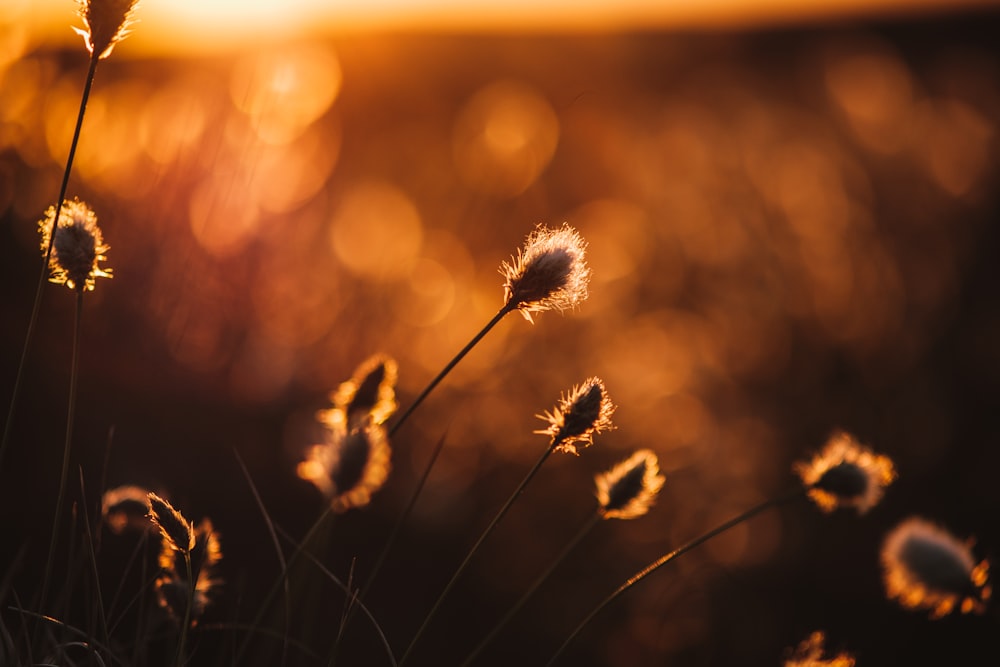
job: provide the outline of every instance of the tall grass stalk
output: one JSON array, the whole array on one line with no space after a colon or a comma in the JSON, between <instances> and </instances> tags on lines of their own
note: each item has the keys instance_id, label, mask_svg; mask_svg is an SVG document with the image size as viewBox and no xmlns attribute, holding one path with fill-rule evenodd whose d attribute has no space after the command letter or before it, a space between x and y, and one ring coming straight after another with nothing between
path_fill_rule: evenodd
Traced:
<instances>
[{"instance_id":1,"label":"tall grass stalk","mask_svg":"<svg viewBox=\"0 0 1000 667\"><path fill-rule=\"evenodd\" d=\"M15 379L12 395L10 401L2 439L0 443L0 474L3 469L3 463L11 432L13 417L19 395L28 353L40 310L40 306L49 270L49 266L53 245L62 211L62 203L65 199L70 175L81 132L86 109L93 83L99 58L97 54L91 58L72 139L55 207L56 211L49 236L49 242L43 257L33 305Z\"/></svg>"},{"instance_id":2,"label":"tall grass stalk","mask_svg":"<svg viewBox=\"0 0 1000 667\"><path fill-rule=\"evenodd\" d=\"M435 462L443 448L447 434L443 434L438 441L418 483L405 508L395 523L392 530L376 560L368 577L356 597L356 602L360 605L366 597L378 575L399 534L406 523L427 480ZM347 626L353 616L354 607L353 604L346 616L341 621L333 648L328 662L331 667L335 665L343 636Z\"/></svg>"},{"instance_id":3,"label":"tall grass stalk","mask_svg":"<svg viewBox=\"0 0 1000 667\"><path fill-rule=\"evenodd\" d=\"M544 572L538 576L521 597L496 624L493 628L474 650L470 653L459 667L468 667L506 626L527 601L531 599L544 582L550 577L553 572L604 517L599 507L583 524L576 534L566 545L560 553L550 564Z\"/></svg>"},{"instance_id":4,"label":"tall grass stalk","mask_svg":"<svg viewBox=\"0 0 1000 667\"><path fill-rule=\"evenodd\" d=\"M404 665L434 616L447 596L466 569L477 551L503 518L544 463L560 444L560 440L554 439L535 463L515 490L487 526L451 577L429 611L400 659L400 667Z\"/></svg>"},{"instance_id":5,"label":"tall grass stalk","mask_svg":"<svg viewBox=\"0 0 1000 667\"><path fill-rule=\"evenodd\" d=\"M194 602L195 588L196 583L193 578L191 558L191 552L189 550L184 552L184 556L187 586L187 603L186 605L176 651L176 658L175 663L177 667L183 667L185 660L185 650L187 637L190 627L192 610Z\"/></svg>"},{"instance_id":6,"label":"tall grass stalk","mask_svg":"<svg viewBox=\"0 0 1000 667\"><path fill-rule=\"evenodd\" d=\"M67 412L67 423L59 487L54 514L53 526L50 537L50 541L43 578L41 593L38 603L41 610L45 608L49 585L59 533L60 517L65 496L65 489L68 475L75 410L77 382L80 325L83 303L83 288L81 285L77 292L72 343L69 398Z\"/></svg>"},{"instance_id":7,"label":"tall grass stalk","mask_svg":"<svg viewBox=\"0 0 1000 667\"><path fill-rule=\"evenodd\" d=\"M508 301L494 316L446 365L430 382L395 422L388 432L390 439L396 433L433 390L474 347L484 337L509 313L517 309L517 304ZM431 466L437 458L431 458Z\"/></svg>"},{"instance_id":8,"label":"tall grass stalk","mask_svg":"<svg viewBox=\"0 0 1000 667\"><path fill-rule=\"evenodd\" d=\"M468 353L509 313L517 310L518 303L507 301L492 318L443 368L428 384L387 431L390 440L428 396ZM408 519L424 487L423 483L429 475L437 459L444 439L438 442L438 448L430 458L418 484L387 543L380 558L379 566L385 554L389 551L400 529ZM303 551L300 545L288 559L288 564L270 590L252 625L256 626L262 619L264 607L269 606L279 587L288 575L289 570ZM333 510L328 506L308 531L301 544L305 544L313 538L321 525ZM245 640L236 656L238 662L246 650L247 643ZM369 586L374 578L374 574L369 579Z\"/></svg>"},{"instance_id":9,"label":"tall grass stalk","mask_svg":"<svg viewBox=\"0 0 1000 667\"><path fill-rule=\"evenodd\" d=\"M590 622L608 606L631 588L661 567L700 545L770 508L778 506L804 496L809 488L805 486L797 486L784 494L761 503L749 509L668 553L651 563L631 577L593 609L575 628L546 663L546 667L553 665L571 643Z\"/></svg>"}]
</instances>

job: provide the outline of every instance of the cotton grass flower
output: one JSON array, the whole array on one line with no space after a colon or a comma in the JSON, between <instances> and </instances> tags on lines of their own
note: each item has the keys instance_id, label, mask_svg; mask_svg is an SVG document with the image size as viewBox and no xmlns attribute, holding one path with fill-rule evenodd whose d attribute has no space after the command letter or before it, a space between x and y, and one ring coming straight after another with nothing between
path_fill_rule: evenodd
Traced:
<instances>
[{"instance_id":1,"label":"cotton grass flower","mask_svg":"<svg viewBox=\"0 0 1000 667\"><path fill-rule=\"evenodd\" d=\"M911 517L900 524L887 535L882 546L881 559L888 598L897 600L904 608L929 611L931 618L942 618L957 609L963 613L983 613L993 590L988 582L989 564L985 559L977 564L971 552L971 541L961 541L944 529L922 518Z\"/></svg>"},{"instance_id":2,"label":"cotton grass flower","mask_svg":"<svg viewBox=\"0 0 1000 667\"><path fill-rule=\"evenodd\" d=\"M592 444L594 435L614 428L611 419L615 407L608 397L603 381L596 377L591 377L562 396L558 404L552 412L547 411L537 417L549 423L547 428L535 431L535 433L549 435L556 451L563 451L578 455L579 450Z\"/></svg>"},{"instance_id":3,"label":"cotton grass flower","mask_svg":"<svg viewBox=\"0 0 1000 667\"><path fill-rule=\"evenodd\" d=\"M860 444L849 434L837 431L831 436L821 452L807 462L796 463L793 468L808 490L808 495L823 511L830 512L839 507L854 507L859 514L864 514L880 501L885 488L896 478L895 468L890 458L875 453Z\"/></svg>"},{"instance_id":4,"label":"cotton grass flower","mask_svg":"<svg viewBox=\"0 0 1000 667\"><path fill-rule=\"evenodd\" d=\"M88 51L99 59L107 58L111 53L115 45L129 34L129 26L134 22L133 15L139 0L78 0L79 7L78 12L84 23L84 29L74 27L73 30L83 37Z\"/></svg>"},{"instance_id":5,"label":"cotton grass flower","mask_svg":"<svg viewBox=\"0 0 1000 667\"><path fill-rule=\"evenodd\" d=\"M102 516L104 524L115 534L121 534L127 529L143 531L150 529L153 525L149 517L150 507L148 499L149 490L133 485L126 485L107 490L102 497Z\"/></svg>"},{"instance_id":6,"label":"cotton grass flower","mask_svg":"<svg viewBox=\"0 0 1000 667\"><path fill-rule=\"evenodd\" d=\"M306 459L298 465L297 470L299 477L314 484L330 502L334 511L343 512L351 508L363 507L369 503L372 495L384 485L390 471L391 450L384 427L375 423L369 417L368 421L345 435L335 431L328 431L328 442L312 446L307 453Z\"/></svg>"},{"instance_id":7,"label":"cotton grass flower","mask_svg":"<svg viewBox=\"0 0 1000 667\"><path fill-rule=\"evenodd\" d=\"M86 204L76 199L64 201L59 216L59 223L51 237L57 209L52 205L46 212L46 216L37 224L41 237L41 250L47 253L51 242L52 251L49 257L50 282L67 285L71 289L93 291L96 277L111 278L111 270L102 268L99 263L107 260L105 254L110 248L104 243L95 212Z\"/></svg>"},{"instance_id":8,"label":"cotton grass flower","mask_svg":"<svg viewBox=\"0 0 1000 667\"><path fill-rule=\"evenodd\" d=\"M159 529L163 538L170 548L188 555L195 546L195 535L191 523L167 501L151 491L147 496L150 509L148 516Z\"/></svg>"},{"instance_id":9,"label":"cotton grass flower","mask_svg":"<svg viewBox=\"0 0 1000 667\"><path fill-rule=\"evenodd\" d=\"M171 547L165 539L160 553L159 562L162 571L156 582L155 588L159 605L177 622L181 622L185 615L187 601L191 599L190 621L193 626L207 607L222 580L215 576L215 570L222 557L222 553L219 538L210 519L204 518L194 527L195 543L190 553L191 571L194 582L193 591L186 577L187 566L182 555Z\"/></svg>"},{"instance_id":10,"label":"cotton grass flower","mask_svg":"<svg viewBox=\"0 0 1000 667\"><path fill-rule=\"evenodd\" d=\"M375 424L382 425L396 410L395 386L398 378L398 365L393 359L384 355L375 355L358 366L350 380L343 382L331 396L333 408L318 413L317 418L329 428L343 431L347 431L362 423L369 417Z\"/></svg>"},{"instance_id":11,"label":"cotton grass flower","mask_svg":"<svg viewBox=\"0 0 1000 667\"><path fill-rule=\"evenodd\" d=\"M565 223L558 230L539 225L529 235L516 257L512 257L512 263L503 262L500 271L505 279L505 308L519 310L529 322L533 322L531 313L555 309L561 311L574 308L587 298L590 273L585 261L586 244L577 231Z\"/></svg>"},{"instance_id":12,"label":"cotton grass flower","mask_svg":"<svg viewBox=\"0 0 1000 667\"><path fill-rule=\"evenodd\" d=\"M651 451L643 449L638 451L606 472L595 477L600 512L603 518L632 519L646 514L666 480L660 473L657 456Z\"/></svg>"},{"instance_id":13,"label":"cotton grass flower","mask_svg":"<svg viewBox=\"0 0 1000 667\"><path fill-rule=\"evenodd\" d=\"M784 662L784 667L854 667L855 659L848 653L842 652L832 657L824 657L825 653L824 645L825 639L824 633L818 631L813 633L797 647L793 655Z\"/></svg>"}]
</instances>

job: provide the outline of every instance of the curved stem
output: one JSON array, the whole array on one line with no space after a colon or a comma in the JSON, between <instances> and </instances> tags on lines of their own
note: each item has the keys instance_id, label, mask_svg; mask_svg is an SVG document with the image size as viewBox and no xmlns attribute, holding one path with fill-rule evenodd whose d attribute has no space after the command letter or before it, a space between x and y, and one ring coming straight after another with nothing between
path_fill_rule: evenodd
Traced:
<instances>
[{"instance_id":1,"label":"curved stem","mask_svg":"<svg viewBox=\"0 0 1000 667\"><path fill-rule=\"evenodd\" d=\"M184 555L187 583L187 602L185 610L178 643L175 663L177 667L183 667L184 661L186 640L191 621L193 603L196 583L193 579L192 573L191 554L188 550Z\"/></svg>"},{"instance_id":2,"label":"curved stem","mask_svg":"<svg viewBox=\"0 0 1000 667\"><path fill-rule=\"evenodd\" d=\"M390 438L394 435L433 390L485 335L494 328L505 315L515 309L509 302L503 306L497 313L451 360L430 382L401 416L396 421L388 432Z\"/></svg>"},{"instance_id":3,"label":"curved stem","mask_svg":"<svg viewBox=\"0 0 1000 667\"><path fill-rule=\"evenodd\" d=\"M491 642L523 606L537 591L553 572L601 520L603 516L598 509L589 517L578 532L563 549L561 553L555 558L549 566L532 584L522 596L462 663L460 667L467 667L472 664L475 659Z\"/></svg>"},{"instance_id":4,"label":"curved stem","mask_svg":"<svg viewBox=\"0 0 1000 667\"><path fill-rule=\"evenodd\" d=\"M473 348L509 313L516 310L516 304L507 302L492 318L447 364L428 384L405 411L399 417L388 431L390 440L394 435L436 387ZM396 522L390 535L378 558L374 567L359 595L358 600L363 600L365 595L371 587L383 563L400 532L412 513L414 507L437 460L445 441L443 436L438 442L422 473L421 477L402 514ZM352 615L348 614L341 625L335 644L332 661L334 661L344 627Z\"/></svg>"},{"instance_id":5,"label":"curved stem","mask_svg":"<svg viewBox=\"0 0 1000 667\"><path fill-rule=\"evenodd\" d=\"M417 632L399 661L400 666L404 665L413 649L442 603L470 562L475 553L500 522L512 505L521 494L549 456L554 450L559 441L553 440L522 481L483 532L452 576L419 627Z\"/></svg>"},{"instance_id":6,"label":"curved stem","mask_svg":"<svg viewBox=\"0 0 1000 667\"><path fill-rule=\"evenodd\" d=\"M9 440L17 399L19 395L26 360L40 310L40 305L45 286L55 233L58 225L78 142L81 133L82 125L99 58L92 56L83 92L73 136L61 184L53 223L49 236L49 242L42 260L40 273L33 305L19 363L0 447L0 472L2 472L4 457Z\"/></svg>"},{"instance_id":7,"label":"curved stem","mask_svg":"<svg viewBox=\"0 0 1000 667\"><path fill-rule=\"evenodd\" d=\"M286 565L260 605L252 623L248 626L256 631L279 589L283 586L290 574L291 569L297 562L299 558L319 532L320 529L332 512L332 508L329 504L314 523L288 559ZM251 635L247 635L235 655L234 664L241 664L241 660L251 640Z\"/></svg>"},{"instance_id":8,"label":"curved stem","mask_svg":"<svg viewBox=\"0 0 1000 667\"><path fill-rule=\"evenodd\" d=\"M73 333L69 396L67 415L67 421L60 481L56 504L48 554L44 572L39 608L44 610L58 537L60 522L60 516L65 496L65 489L68 475L75 410L80 325L83 300L83 285L77 289L76 309Z\"/></svg>"},{"instance_id":9,"label":"curved stem","mask_svg":"<svg viewBox=\"0 0 1000 667\"><path fill-rule=\"evenodd\" d=\"M366 582L362 587L356 598L356 602L360 605L370 590L398 535L406 523L427 480L435 461L443 448L446 437L445 433L438 441L418 483L405 509L397 520L370 573ZM342 619L328 663L332 666L336 664L337 657L344 632L353 615L354 606L352 605L346 616Z\"/></svg>"},{"instance_id":10,"label":"curved stem","mask_svg":"<svg viewBox=\"0 0 1000 667\"><path fill-rule=\"evenodd\" d=\"M806 487L798 486L780 497L765 501L745 511L654 561L631 577L589 613L579 624L556 651L546 664L546 667L551 666L589 622L620 596L643 579L661 567L705 542L766 510L797 498L805 493Z\"/></svg>"}]
</instances>

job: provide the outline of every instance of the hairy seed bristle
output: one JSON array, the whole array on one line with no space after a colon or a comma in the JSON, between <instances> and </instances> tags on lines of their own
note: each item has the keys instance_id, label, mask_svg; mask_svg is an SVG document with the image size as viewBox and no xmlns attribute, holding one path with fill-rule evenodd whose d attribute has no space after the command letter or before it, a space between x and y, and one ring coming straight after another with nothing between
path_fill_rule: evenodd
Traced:
<instances>
[{"instance_id":1,"label":"hairy seed bristle","mask_svg":"<svg viewBox=\"0 0 1000 667\"><path fill-rule=\"evenodd\" d=\"M150 509L148 498L148 490L137 486L125 485L106 491L102 497L102 518L104 523L114 534L120 534L127 529L140 530L147 530L153 526L148 516Z\"/></svg>"},{"instance_id":2,"label":"hairy seed bristle","mask_svg":"<svg viewBox=\"0 0 1000 667\"><path fill-rule=\"evenodd\" d=\"M38 224L38 230L41 235L41 248L43 253L47 252L51 241L52 249L49 258L50 282L61 284L78 291L94 289L96 277L112 278L112 270L100 267L100 262L106 261L106 253L110 248L104 243L95 212L84 202L76 200L64 200L59 215L59 221L52 237L57 210L53 205L47 210L45 216Z\"/></svg>"},{"instance_id":3,"label":"hairy seed bristle","mask_svg":"<svg viewBox=\"0 0 1000 667\"><path fill-rule=\"evenodd\" d=\"M156 494L151 492L148 495L150 510L149 517L159 528L164 539L170 544L171 548L184 553L189 553L194 546L195 540L193 528L189 522L168 502Z\"/></svg>"},{"instance_id":4,"label":"hairy seed bristle","mask_svg":"<svg viewBox=\"0 0 1000 667\"><path fill-rule=\"evenodd\" d=\"M577 454L579 450L592 444L594 435L614 428L611 419L615 407L608 397L603 381L596 377L591 377L562 396L559 403L553 411L547 411L537 417L549 423L547 428L535 431L535 433L549 435L556 450Z\"/></svg>"},{"instance_id":5,"label":"hairy seed bristle","mask_svg":"<svg viewBox=\"0 0 1000 667\"><path fill-rule=\"evenodd\" d=\"M505 306L518 309L528 321L533 321L531 313L555 309L561 311L573 308L587 298L590 273L585 261L586 244L577 231L565 223L561 228L553 229L540 225L528 236L523 247L511 263L503 262L499 271L505 280Z\"/></svg>"},{"instance_id":6,"label":"hairy seed bristle","mask_svg":"<svg viewBox=\"0 0 1000 667\"><path fill-rule=\"evenodd\" d=\"M793 468L801 479L811 499L823 510L829 512L841 507L854 507L858 513L865 513L880 501L886 487L894 481L896 475L894 465L889 457L877 454L860 444L849 434L839 431L832 434L821 452L808 461L796 463Z\"/></svg>"},{"instance_id":7,"label":"hairy seed bristle","mask_svg":"<svg viewBox=\"0 0 1000 667\"><path fill-rule=\"evenodd\" d=\"M954 611L983 613L993 589L988 582L989 564L984 560L977 563L971 551L971 543L958 540L945 529L919 517L911 517L901 523L888 534L883 543L881 554L886 591L889 598L897 600L904 608L929 611L931 618L940 618Z\"/></svg>"},{"instance_id":8,"label":"hairy seed bristle","mask_svg":"<svg viewBox=\"0 0 1000 667\"><path fill-rule=\"evenodd\" d=\"M79 7L78 12L84 23L84 29L74 28L72 29L83 37L88 51L100 59L108 58L115 45L129 34L128 28L134 21L133 15L139 0L78 0Z\"/></svg>"},{"instance_id":9,"label":"hairy seed bristle","mask_svg":"<svg viewBox=\"0 0 1000 667\"><path fill-rule=\"evenodd\" d=\"M646 514L666 480L660 473L656 455L651 450L639 450L627 459L621 462L608 471L595 477L597 496L603 518L633 519Z\"/></svg>"}]
</instances>

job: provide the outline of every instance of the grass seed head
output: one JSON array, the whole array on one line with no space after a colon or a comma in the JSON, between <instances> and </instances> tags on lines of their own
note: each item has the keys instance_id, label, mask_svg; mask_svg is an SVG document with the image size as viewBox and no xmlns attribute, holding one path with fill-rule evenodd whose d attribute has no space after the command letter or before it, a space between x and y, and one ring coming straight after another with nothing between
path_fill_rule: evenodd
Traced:
<instances>
[{"instance_id":1,"label":"grass seed head","mask_svg":"<svg viewBox=\"0 0 1000 667\"><path fill-rule=\"evenodd\" d=\"M168 502L156 494L149 492L148 497L150 508L149 517L159 529L165 541L172 549L184 553L190 553L195 544L195 535L191 524Z\"/></svg>"},{"instance_id":2,"label":"grass seed head","mask_svg":"<svg viewBox=\"0 0 1000 667\"><path fill-rule=\"evenodd\" d=\"M524 247L512 259L512 263L503 262L499 272L505 277L505 304L509 307L518 309L529 322L533 321L531 313L555 309L561 311L574 308L587 297L590 271L585 261L586 244L577 231L565 223L561 228L553 229L540 225L527 237Z\"/></svg>"},{"instance_id":3,"label":"grass seed head","mask_svg":"<svg viewBox=\"0 0 1000 667\"><path fill-rule=\"evenodd\" d=\"M971 551L971 543L960 541L944 529L919 517L911 517L900 524L887 535L882 546L881 558L887 595L908 609L929 611L931 618L940 618L954 611L983 613L993 590L989 582L989 565L986 560L976 563Z\"/></svg>"},{"instance_id":4,"label":"grass seed head","mask_svg":"<svg viewBox=\"0 0 1000 667\"><path fill-rule=\"evenodd\" d=\"M102 516L104 524L115 534L121 534L127 529L143 531L151 528L152 524L149 518L150 507L148 499L148 490L137 486L125 485L106 491L102 498Z\"/></svg>"},{"instance_id":5,"label":"grass seed head","mask_svg":"<svg viewBox=\"0 0 1000 667\"><path fill-rule=\"evenodd\" d=\"M660 473L657 456L652 451L643 449L636 452L629 458L621 462L608 471L595 477L597 496L603 518L633 519L646 514L663 486L665 479Z\"/></svg>"},{"instance_id":6,"label":"grass seed head","mask_svg":"<svg viewBox=\"0 0 1000 667\"><path fill-rule=\"evenodd\" d=\"M328 429L326 442L312 446L307 453L306 459L298 465L297 470L299 477L313 483L330 501L334 511L343 512L351 508L362 507L369 503L372 495L384 485L391 468L391 452L385 428L369 419L347 433Z\"/></svg>"},{"instance_id":7,"label":"grass seed head","mask_svg":"<svg viewBox=\"0 0 1000 667\"><path fill-rule=\"evenodd\" d=\"M343 420L348 429L364 421L368 415L376 425L384 423L396 410L395 387L398 376L398 365L393 359L383 355L375 355L359 365L351 379L341 384L332 397L334 407L330 414L330 419Z\"/></svg>"},{"instance_id":8,"label":"grass seed head","mask_svg":"<svg viewBox=\"0 0 1000 667\"><path fill-rule=\"evenodd\" d=\"M825 637L823 632L814 632L798 646L791 657L783 663L785 667L854 667L855 659L850 654L842 652L831 658L824 657L825 652L824 645Z\"/></svg>"},{"instance_id":9,"label":"grass seed head","mask_svg":"<svg viewBox=\"0 0 1000 667\"><path fill-rule=\"evenodd\" d=\"M110 249L104 243L101 231L97 224L97 216L87 204L76 199L63 201L58 224L52 237L56 214L56 206L51 206L46 212L45 218L39 221L38 228L41 237L41 250L47 253L51 242L52 248L49 258L50 282L67 285L71 289L93 291L96 277L112 277L111 270L103 268L98 264L106 260L105 253Z\"/></svg>"},{"instance_id":10,"label":"grass seed head","mask_svg":"<svg viewBox=\"0 0 1000 667\"><path fill-rule=\"evenodd\" d=\"M547 411L537 417L549 423L547 428L535 431L535 433L549 435L557 451L561 451L578 454L579 450L593 444L593 435L614 428L611 419L615 407L608 397L603 381L596 377L592 377L562 396L559 403L552 412Z\"/></svg>"},{"instance_id":11,"label":"grass seed head","mask_svg":"<svg viewBox=\"0 0 1000 667\"><path fill-rule=\"evenodd\" d=\"M195 541L189 556L190 560L192 577L195 583L192 593L193 599L190 617L192 626L195 625L221 584L221 580L215 574L216 567L222 558L222 554L218 536L209 518L203 518L194 529ZM155 589L158 603L174 621L180 623L183 618L190 588L187 577L187 568L183 554L172 548L165 539L159 557L161 572L156 581Z\"/></svg>"},{"instance_id":12,"label":"grass seed head","mask_svg":"<svg viewBox=\"0 0 1000 667\"><path fill-rule=\"evenodd\" d=\"M88 51L100 59L108 58L115 45L129 34L129 27L134 21L133 15L139 0L78 0L79 7L78 12L84 23L84 28L72 28L83 37Z\"/></svg>"},{"instance_id":13,"label":"grass seed head","mask_svg":"<svg viewBox=\"0 0 1000 667\"><path fill-rule=\"evenodd\" d=\"M844 432L835 432L828 440L822 451L807 462L796 463L793 468L808 490L809 497L824 511L830 512L839 507L854 507L860 515L865 513L880 501L885 489L896 477L895 468L890 458L875 453L858 443L851 435Z\"/></svg>"}]
</instances>

